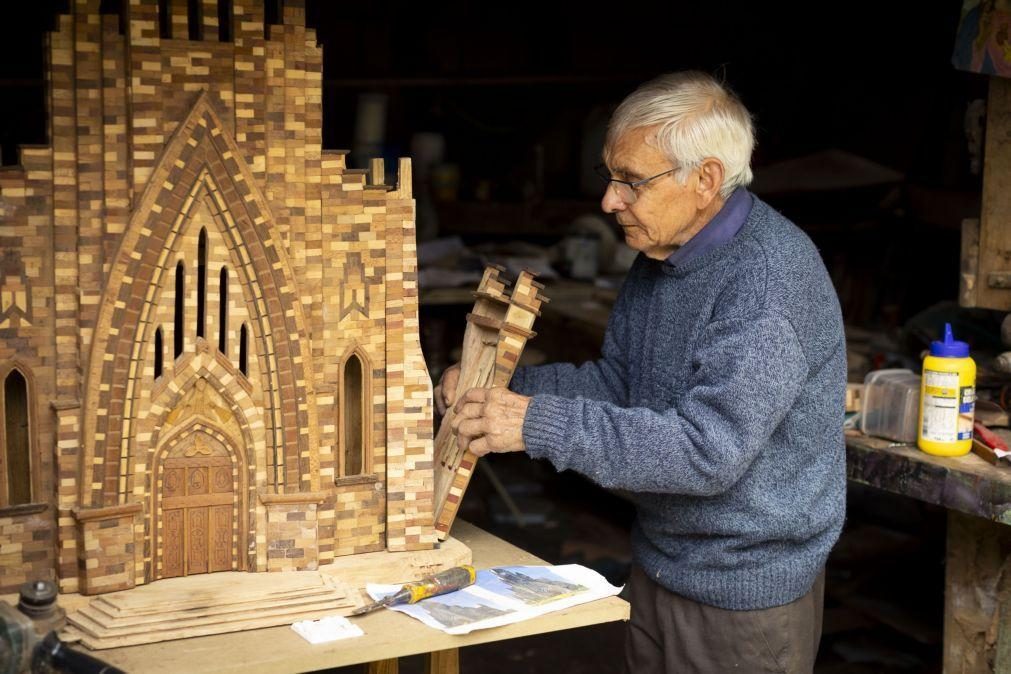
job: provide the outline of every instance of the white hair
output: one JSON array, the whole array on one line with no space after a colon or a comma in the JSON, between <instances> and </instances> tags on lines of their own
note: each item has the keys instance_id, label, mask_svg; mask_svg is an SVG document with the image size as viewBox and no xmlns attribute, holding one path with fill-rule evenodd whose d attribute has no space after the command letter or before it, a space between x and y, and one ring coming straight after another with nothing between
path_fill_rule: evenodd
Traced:
<instances>
[{"instance_id":1,"label":"white hair","mask_svg":"<svg viewBox=\"0 0 1011 674\"><path fill-rule=\"evenodd\" d=\"M648 142L666 155L670 161L681 169L675 175L683 183L691 170L700 166L706 158L715 158L723 164L724 181L720 191L723 198L728 198L736 188L749 185L752 180L751 157L755 143L754 127L750 114L736 95L708 74L696 71L686 71L661 76L642 85L625 99L616 110L610 121L604 148L604 160L608 160L615 144L621 136L634 129L657 126L656 134Z\"/></svg>"}]
</instances>

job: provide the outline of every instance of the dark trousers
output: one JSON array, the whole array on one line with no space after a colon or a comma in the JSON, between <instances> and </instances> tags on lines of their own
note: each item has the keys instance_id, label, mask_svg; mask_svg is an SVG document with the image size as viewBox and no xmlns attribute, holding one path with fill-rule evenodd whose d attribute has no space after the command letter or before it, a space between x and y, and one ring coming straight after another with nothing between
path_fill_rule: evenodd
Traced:
<instances>
[{"instance_id":1,"label":"dark trousers","mask_svg":"<svg viewBox=\"0 0 1011 674\"><path fill-rule=\"evenodd\" d=\"M630 674L662 673L693 674L734 672L744 674L771 672L786 674L810 673L813 669L821 633L825 574L823 569L810 592L792 603L768 609L745 611L727 610L705 605L680 596L655 583L638 566L634 566L629 583L628 594L631 607L625 650L626 671Z\"/></svg>"}]
</instances>

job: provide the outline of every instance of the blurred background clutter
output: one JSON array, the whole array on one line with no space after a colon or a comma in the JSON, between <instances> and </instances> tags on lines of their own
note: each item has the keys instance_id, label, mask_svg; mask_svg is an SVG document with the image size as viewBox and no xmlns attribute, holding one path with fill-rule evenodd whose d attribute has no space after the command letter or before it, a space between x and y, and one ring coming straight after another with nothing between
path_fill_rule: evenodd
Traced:
<instances>
[{"instance_id":1,"label":"blurred background clutter","mask_svg":"<svg viewBox=\"0 0 1011 674\"><path fill-rule=\"evenodd\" d=\"M899 368L918 375L923 352L948 321L980 365L979 398L1003 411L1011 400L1007 369L994 365L1011 342L1001 339L1003 312L958 307L961 221L980 217L987 76L955 69L951 61L962 11L961 2L891 3L672 3L653 0L619 4L441 2L305 2L308 22L324 46L323 92L324 148L350 148L350 165L365 168L370 158L413 157L423 346L433 379L458 359L467 312L484 264L501 264L507 276L534 269L550 297L523 364L596 358L611 305L634 256L612 219L598 208L604 185L594 173L610 113L637 84L664 72L698 67L726 80L754 114L758 134L753 191L796 222L818 245L838 292L847 326L849 377L857 397L869 372ZM944 581L945 509L851 483L847 529L831 558L819 674L940 672ZM629 573L631 505L583 479L521 456L501 455L481 463L459 515L555 563L582 562L621 584ZM62 2L41 1L0 6L0 158L15 164L17 145L46 142L42 43ZM624 627L610 625L464 649L463 670L590 673L614 671ZM280 14L280 0L266 0L268 21ZM907 392L901 376L877 380ZM120 2L105 0L103 9L118 12Z\"/></svg>"}]
</instances>

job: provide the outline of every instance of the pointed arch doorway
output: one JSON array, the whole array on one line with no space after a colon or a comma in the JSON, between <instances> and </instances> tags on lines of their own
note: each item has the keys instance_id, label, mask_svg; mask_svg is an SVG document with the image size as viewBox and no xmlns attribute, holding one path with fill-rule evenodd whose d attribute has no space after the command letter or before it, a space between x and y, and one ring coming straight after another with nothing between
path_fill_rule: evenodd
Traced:
<instances>
[{"instance_id":1,"label":"pointed arch doorway","mask_svg":"<svg viewBox=\"0 0 1011 674\"><path fill-rule=\"evenodd\" d=\"M176 435L159 454L155 496L156 530L155 542L156 552L155 579L243 569L242 543L245 504L241 496L244 492L235 454L224 434L200 424Z\"/></svg>"}]
</instances>

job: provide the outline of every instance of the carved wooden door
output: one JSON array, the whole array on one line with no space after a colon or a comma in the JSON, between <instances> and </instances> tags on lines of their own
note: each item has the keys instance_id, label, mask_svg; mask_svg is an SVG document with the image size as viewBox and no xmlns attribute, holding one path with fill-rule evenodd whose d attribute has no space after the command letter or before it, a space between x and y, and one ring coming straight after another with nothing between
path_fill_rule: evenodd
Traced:
<instances>
[{"instance_id":1,"label":"carved wooden door","mask_svg":"<svg viewBox=\"0 0 1011 674\"><path fill-rule=\"evenodd\" d=\"M172 577L233 569L233 534L236 529L232 461L222 446L212 438L201 433L195 433L170 452L163 465L161 494L162 520L161 548L162 568L161 577Z\"/></svg>"}]
</instances>

